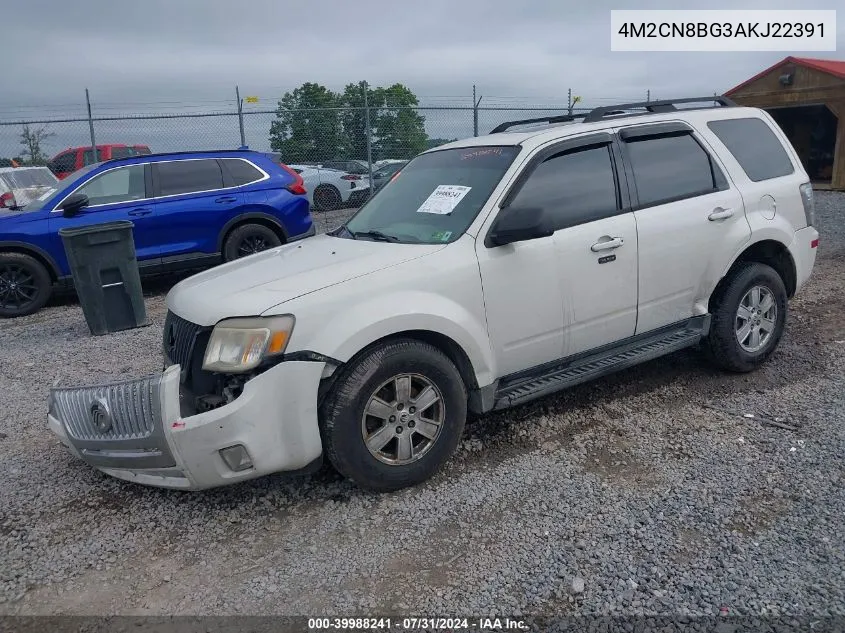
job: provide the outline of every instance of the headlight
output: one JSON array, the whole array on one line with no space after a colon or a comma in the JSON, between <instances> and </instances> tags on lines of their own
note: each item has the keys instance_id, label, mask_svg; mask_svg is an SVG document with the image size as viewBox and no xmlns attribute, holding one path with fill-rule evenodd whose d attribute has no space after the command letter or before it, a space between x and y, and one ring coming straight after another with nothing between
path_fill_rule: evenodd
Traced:
<instances>
[{"instance_id":1,"label":"headlight","mask_svg":"<svg viewBox=\"0 0 845 633\"><path fill-rule=\"evenodd\" d=\"M266 359L284 353L294 326L295 318L291 315L262 318L234 318L221 321L214 328L207 346L203 364L203 370L226 373L241 373L253 369Z\"/></svg>"}]
</instances>

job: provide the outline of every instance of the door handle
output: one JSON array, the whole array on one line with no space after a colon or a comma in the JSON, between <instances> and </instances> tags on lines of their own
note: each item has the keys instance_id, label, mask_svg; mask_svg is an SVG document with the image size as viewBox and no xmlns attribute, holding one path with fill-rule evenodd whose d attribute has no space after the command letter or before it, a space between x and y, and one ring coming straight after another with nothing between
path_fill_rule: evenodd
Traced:
<instances>
[{"instance_id":1,"label":"door handle","mask_svg":"<svg viewBox=\"0 0 845 633\"><path fill-rule=\"evenodd\" d=\"M139 209L134 209L128 212L128 215L135 217L148 215L152 213L151 209L141 208L137 208Z\"/></svg>"},{"instance_id":2,"label":"door handle","mask_svg":"<svg viewBox=\"0 0 845 633\"><path fill-rule=\"evenodd\" d=\"M708 220L713 221L730 218L734 215L733 209L725 209L720 207L716 207L708 216Z\"/></svg>"},{"instance_id":3,"label":"door handle","mask_svg":"<svg viewBox=\"0 0 845 633\"><path fill-rule=\"evenodd\" d=\"M625 241L620 237L614 237L612 238L605 236L591 246L591 251L596 252L615 249L623 245Z\"/></svg>"},{"instance_id":4,"label":"door handle","mask_svg":"<svg viewBox=\"0 0 845 633\"><path fill-rule=\"evenodd\" d=\"M229 203L236 202L237 198L230 196L225 196L215 199L216 204L217 203Z\"/></svg>"}]
</instances>

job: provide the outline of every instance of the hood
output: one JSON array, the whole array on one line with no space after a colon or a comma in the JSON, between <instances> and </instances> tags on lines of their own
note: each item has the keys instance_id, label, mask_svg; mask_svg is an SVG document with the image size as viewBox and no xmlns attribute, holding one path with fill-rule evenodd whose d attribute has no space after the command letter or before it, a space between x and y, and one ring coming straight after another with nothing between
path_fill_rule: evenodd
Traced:
<instances>
[{"instance_id":1,"label":"hood","mask_svg":"<svg viewBox=\"0 0 845 633\"><path fill-rule=\"evenodd\" d=\"M32 212L25 209L19 208L12 209L6 208L0 208L0 227L4 224L11 225L21 220L26 221L33 219Z\"/></svg>"},{"instance_id":2,"label":"hood","mask_svg":"<svg viewBox=\"0 0 845 633\"><path fill-rule=\"evenodd\" d=\"M224 318L259 315L282 303L345 281L436 252L446 245L402 244L347 239L319 235L212 268L180 282L167 295L167 307L179 316L199 325L210 326Z\"/></svg>"}]
</instances>

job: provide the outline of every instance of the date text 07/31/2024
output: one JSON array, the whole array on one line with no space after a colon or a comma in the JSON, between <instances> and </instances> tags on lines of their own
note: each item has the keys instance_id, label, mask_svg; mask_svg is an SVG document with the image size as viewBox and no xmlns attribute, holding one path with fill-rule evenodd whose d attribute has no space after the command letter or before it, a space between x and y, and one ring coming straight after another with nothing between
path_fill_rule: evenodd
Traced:
<instances>
[{"instance_id":1,"label":"date text 07/31/2024","mask_svg":"<svg viewBox=\"0 0 845 633\"><path fill-rule=\"evenodd\" d=\"M426 630L461 631L505 631L509 630L518 631L528 629L528 625L524 620L508 618L490 617L473 618L419 617L392 618L386 617L360 617L350 618L334 617L308 618L308 631L353 630L394 630L403 631Z\"/></svg>"}]
</instances>

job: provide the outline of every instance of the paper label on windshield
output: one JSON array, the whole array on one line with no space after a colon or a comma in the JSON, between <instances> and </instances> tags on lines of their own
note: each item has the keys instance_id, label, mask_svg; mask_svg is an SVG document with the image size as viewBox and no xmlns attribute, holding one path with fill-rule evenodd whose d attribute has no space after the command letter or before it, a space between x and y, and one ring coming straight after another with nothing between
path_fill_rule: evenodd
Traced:
<instances>
[{"instance_id":1,"label":"paper label on windshield","mask_svg":"<svg viewBox=\"0 0 845 633\"><path fill-rule=\"evenodd\" d=\"M452 185L438 185L432 193L417 210L417 212L437 214L444 215L452 212L462 199L472 188L468 186Z\"/></svg>"}]
</instances>

